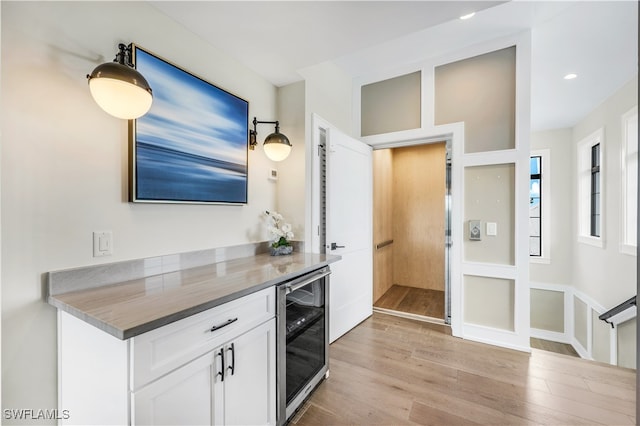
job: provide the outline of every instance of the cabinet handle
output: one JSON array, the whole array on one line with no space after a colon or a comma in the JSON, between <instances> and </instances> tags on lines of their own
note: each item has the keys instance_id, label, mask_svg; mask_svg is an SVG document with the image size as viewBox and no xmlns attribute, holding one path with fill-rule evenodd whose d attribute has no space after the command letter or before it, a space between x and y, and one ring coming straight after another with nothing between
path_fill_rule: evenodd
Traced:
<instances>
[{"instance_id":1,"label":"cabinet handle","mask_svg":"<svg viewBox=\"0 0 640 426\"><path fill-rule=\"evenodd\" d=\"M231 375L234 375L235 367L235 348L234 343L231 343L231 344L230 348L226 349L231 351L231 365L227 368L231 370Z\"/></svg>"},{"instance_id":2,"label":"cabinet handle","mask_svg":"<svg viewBox=\"0 0 640 426\"><path fill-rule=\"evenodd\" d=\"M221 360L221 366L220 371L217 372L216 376L220 375L220 381L222 382L224 381L225 369L224 352L224 348L221 348L217 354L218 355L220 356Z\"/></svg>"},{"instance_id":3,"label":"cabinet handle","mask_svg":"<svg viewBox=\"0 0 640 426\"><path fill-rule=\"evenodd\" d=\"M210 332L213 332L217 330L227 326L237 321L238 320L237 316L236 318L230 319L228 319L225 323L217 325L214 325L210 330Z\"/></svg>"}]
</instances>

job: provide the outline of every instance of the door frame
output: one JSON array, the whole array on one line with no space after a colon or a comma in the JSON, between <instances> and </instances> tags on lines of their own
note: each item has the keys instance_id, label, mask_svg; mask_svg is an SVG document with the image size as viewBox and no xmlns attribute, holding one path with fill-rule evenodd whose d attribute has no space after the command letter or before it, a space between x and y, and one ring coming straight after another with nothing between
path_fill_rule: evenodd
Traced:
<instances>
[{"instance_id":1,"label":"door frame","mask_svg":"<svg viewBox=\"0 0 640 426\"><path fill-rule=\"evenodd\" d=\"M321 241L319 233L320 219L320 182L318 172L320 169L320 158L317 154L321 143L321 131L324 131L327 136L330 131L331 124L315 113L311 113L311 149L308 149L306 155L306 187L312 190L307 191L308 197L306 201L306 211L311 213L306 215L305 240L310 246L307 250L313 253L325 253L325 248L321 246Z\"/></svg>"},{"instance_id":2,"label":"door frame","mask_svg":"<svg viewBox=\"0 0 640 426\"><path fill-rule=\"evenodd\" d=\"M463 172L461 155L464 139L464 123L454 123L445 125L435 126L428 129L418 129L413 131L376 137L377 143L370 143L374 150L381 149L389 149L443 142L450 144L452 165L451 174L451 237L452 245L450 250L449 267L450 279L449 290L451 327L452 335L456 337L463 337L463 320L462 285L461 274L453 272L462 270L462 250L463 236L461 227L453 225L462 222L462 184Z\"/></svg>"},{"instance_id":3,"label":"door frame","mask_svg":"<svg viewBox=\"0 0 640 426\"><path fill-rule=\"evenodd\" d=\"M445 162L448 162L447 157L451 156L451 162L453 165L452 148L452 142L453 134L438 138L437 136L429 137L425 140L421 140L401 141L384 144L374 145L372 150L390 149L414 146L421 146L439 143L445 143ZM447 238L445 234L443 250L445 250L444 261L444 289L445 304L443 324L450 325L452 320L451 307L451 262L453 258L451 249L447 247ZM451 209L447 210L447 203L453 204L452 198L448 202L446 198L448 194L452 196L451 190L453 170L451 168L450 178L445 189L445 206L444 215L450 215L445 221L445 226L443 233L446 231L446 223L449 223L450 230L452 233L453 213ZM421 316L400 311L393 311L395 315L411 318L421 318ZM387 309L374 307L374 311L390 311ZM447 179L447 173L445 164L445 182ZM454 238L451 236L450 242Z\"/></svg>"},{"instance_id":4,"label":"door frame","mask_svg":"<svg viewBox=\"0 0 640 426\"><path fill-rule=\"evenodd\" d=\"M462 161L462 150L464 139L464 123L454 123L434 127L378 137L376 143L368 143L375 149L404 147L445 141L451 145L452 166L451 175L451 201L453 207L451 213L451 224L462 223L462 191L456 188L461 187L463 174ZM318 231L320 216L320 184L317 173L320 167L319 156L315 155L321 142L321 130L329 132L331 124L316 113L311 113L311 125L310 146L306 154L306 187L311 189L307 192L306 207L310 214L306 214L305 238L307 250L313 253L322 253L323 249L320 245L320 238ZM452 245L450 255L450 264L451 278L449 291L451 303L450 308L452 334L457 337L463 337L463 314L461 275L452 271L462 271L462 230L456 226L451 226Z\"/></svg>"}]
</instances>

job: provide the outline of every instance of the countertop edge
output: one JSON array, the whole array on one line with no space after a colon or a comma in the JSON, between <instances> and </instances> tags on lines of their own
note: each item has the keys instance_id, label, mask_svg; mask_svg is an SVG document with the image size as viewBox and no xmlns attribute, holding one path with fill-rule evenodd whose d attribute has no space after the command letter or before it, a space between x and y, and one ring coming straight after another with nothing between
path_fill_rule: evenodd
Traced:
<instances>
[{"instance_id":1,"label":"countertop edge","mask_svg":"<svg viewBox=\"0 0 640 426\"><path fill-rule=\"evenodd\" d=\"M80 319L121 340L127 340L134 337L191 316L264 289L284 283L318 269L325 267L340 260L341 256L328 254L326 259L300 269L294 272L283 275L275 279L263 282L220 297L202 302L188 308L162 316L139 325L126 329L120 329L73 306L58 299L55 294L47 296L47 302L58 309Z\"/></svg>"},{"instance_id":2,"label":"countertop edge","mask_svg":"<svg viewBox=\"0 0 640 426\"><path fill-rule=\"evenodd\" d=\"M75 317L121 340L126 340L123 333L120 329L111 326L107 323L87 314L80 310L66 303L60 301L55 298L55 296L48 296L48 303L59 310Z\"/></svg>"}]
</instances>

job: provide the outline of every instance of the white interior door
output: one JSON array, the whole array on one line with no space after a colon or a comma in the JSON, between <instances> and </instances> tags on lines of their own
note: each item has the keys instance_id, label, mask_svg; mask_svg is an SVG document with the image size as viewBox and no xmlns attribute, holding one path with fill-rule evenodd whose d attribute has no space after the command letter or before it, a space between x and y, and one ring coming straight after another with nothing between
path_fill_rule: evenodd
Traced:
<instances>
[{"instance_id":1,"label":"white interior door","mask_svg":"<svg viewBox=\"0 0 640 426\"><path fill-rule=\"evenodd\" d=\"M373 287L372 252L372 150L370 146L346 135L324 121L323 126L326 137L326 228L325 252L342 256L342 260L331 265L329 317L331 343L372 314L372 293Z\"/></svg>"}]
</instances>

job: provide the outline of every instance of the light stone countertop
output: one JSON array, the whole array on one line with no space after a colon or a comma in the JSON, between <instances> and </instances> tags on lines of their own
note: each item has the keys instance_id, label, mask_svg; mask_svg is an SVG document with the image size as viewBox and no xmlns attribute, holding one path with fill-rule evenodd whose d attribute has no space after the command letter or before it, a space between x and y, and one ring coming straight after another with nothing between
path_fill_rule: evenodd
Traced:
<instances>
[{"instance_id":1,"label":"light stone countertop","mask_svg":"<svg viewBox=\"0 0 640 426\"><path fill-rule=\"evenodd\" d=\"M48 303L85 321L120 339L124 340L249 294L290 280L339 260L341 256L304 253L295 253L285 256L273 256L261 254L146 277L109 285L49 296Z\"/></svg>"}]
</instances>

